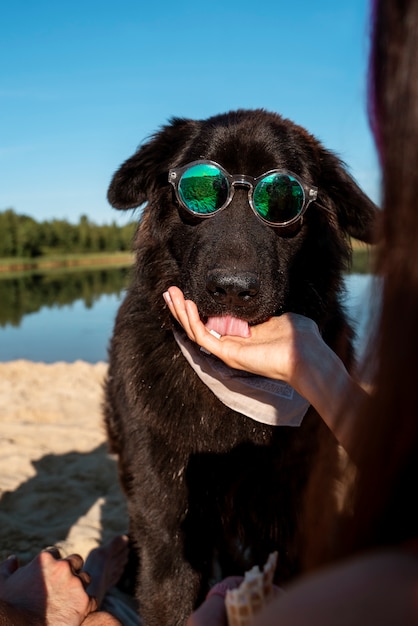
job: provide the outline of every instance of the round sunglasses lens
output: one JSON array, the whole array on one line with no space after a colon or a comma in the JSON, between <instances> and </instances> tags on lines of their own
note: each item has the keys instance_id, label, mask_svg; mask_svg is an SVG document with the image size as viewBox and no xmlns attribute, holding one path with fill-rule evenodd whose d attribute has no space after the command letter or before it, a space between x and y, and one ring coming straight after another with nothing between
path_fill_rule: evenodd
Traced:
<instances>
[{"instance_id":1,"label":"round sunglasses lens","mask_svg":"<svg viewBox=\"0 0 418 626\"><path fill-rule=\"evenodd\" d=\"M189 210L200 215L213 213L223 206L227 200L229 187L227 178L216 166L209 164L195 164L185 171L180 180L178 186L178 192L182 201Z\"/></svg>"},{"instance_id":2,"label":"round sunglasses lens","mask_svg":"<svg viewBox=\"0 0 418 626\"><path fill-rule=\"evenodd\" d=\"M254 206L258 213L268 222L276 224L285 223L297 217L300 213L304 204L304 191L300 183L292 176L285 174L274 173L265 177L259 181L254 190L253 199Z\"/></svg>"}]
</instances>

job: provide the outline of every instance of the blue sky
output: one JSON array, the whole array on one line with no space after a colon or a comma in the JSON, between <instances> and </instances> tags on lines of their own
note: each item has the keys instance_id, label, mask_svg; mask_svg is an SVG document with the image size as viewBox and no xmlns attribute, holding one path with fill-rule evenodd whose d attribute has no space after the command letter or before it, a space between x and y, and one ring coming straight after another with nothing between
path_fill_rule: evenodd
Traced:
<instances>
[{"instance_id":1,"label":"blue sky","mask_svg":"<svg viewBox=\"0 0 418 626\"><path fill-rule=\"evenodd\" d=\"M369 12L367 0L295 0L291 3L280 0L253 1L243 0L182 1L122 0L18 1L3 3L0 66L0 211L10 207L39 220L57 218L77 221L82 213L98 223L126 222L129 216L113 210L106 201L107 186L114 171L151 134L172 116L202 118L232 109L262 107L278 112L306 127L349 165L349 169L366 193L378 202L379 171L366 113L366 79L369 42Z\"/></svg>"}]
</instances>

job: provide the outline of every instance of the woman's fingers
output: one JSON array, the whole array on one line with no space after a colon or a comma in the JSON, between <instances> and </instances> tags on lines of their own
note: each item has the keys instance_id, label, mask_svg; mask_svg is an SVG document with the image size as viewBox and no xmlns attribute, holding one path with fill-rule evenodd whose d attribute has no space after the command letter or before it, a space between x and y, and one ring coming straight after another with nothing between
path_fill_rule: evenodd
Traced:
<instances>
[{"instance_id":1,"label":"woman's fingers","mask_svg":"<svg viewBox=\"0 0 418 626\"><path fill-rule=\"evenodd\" d=\"M191 332L185 307L185 302L183 294L179 288L175 287L170 287L163 295L166 303L169 308L171 313L175 318L183 327L188 334Z\"/></svg>"},{"instance_id":2,"label":"woman's fingers","mask_svg":"<svg viewBox=\"0 0 418 626\"><path fill-rule=\"evenodd\" d=\"M227 356L231 347L235 350L242 341L242 338L232 336L221 338L211 333L205 326L201 320L196 304L190 300L185 300L182 291L176 287L170 287L164 295L165 300L172 314L185 330L189 338L197 343L208 351L221 358Z\"/></svg>"},{"instance_id":3,"label":"woman's fingers","mask_svg":"<svg viewBox=\"0 0 418 626\"><path fill-rule=\"evenodd\" d=\"M185 330L190 339L197 342L196 331L205 332L205 328L200 319L196 305L190 300L185 300L182 291L176 287L170 287L167 292L164 293L164 298L172 314Z\"/></svg>"}]
</instances>

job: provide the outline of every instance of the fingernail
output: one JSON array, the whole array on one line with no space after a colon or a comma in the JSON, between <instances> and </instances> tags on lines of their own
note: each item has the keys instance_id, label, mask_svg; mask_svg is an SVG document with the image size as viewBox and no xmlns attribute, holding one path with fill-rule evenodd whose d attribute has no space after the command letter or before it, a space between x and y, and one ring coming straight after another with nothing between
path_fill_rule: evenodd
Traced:
<instances>
[{"instance_id":1,"label":"fingernail","mask_svg":"<svg viewBox=\"0 0 418 626\"><path fill-rule=\"evenodd\" d=\"M170 295L168 291L167 291L163 293L163 297L166 303L169 304L172 302L171 299Z\"/></svg>"}]
</instances>

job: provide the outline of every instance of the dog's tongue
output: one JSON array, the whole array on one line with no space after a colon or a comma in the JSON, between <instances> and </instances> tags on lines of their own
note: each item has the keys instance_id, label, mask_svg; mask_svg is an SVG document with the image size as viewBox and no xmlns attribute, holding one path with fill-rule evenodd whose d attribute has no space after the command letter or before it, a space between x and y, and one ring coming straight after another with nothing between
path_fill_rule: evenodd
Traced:
<instances>
[{"instance_id":1,"label":"dog's tongue","mask_svg":"<svg viewBox=\"0 0 418 626\"><path fill-rule=\"evenodd\" d=\"M230 315L223 316L217 316L209 317L205 325L209 330L213 330L222 335L229 335L243 337L245 338L250 337L250 331L248 322Z\"/></svg>"}]
</instances>

